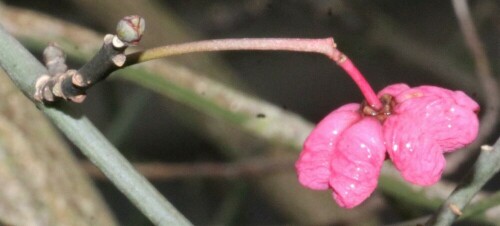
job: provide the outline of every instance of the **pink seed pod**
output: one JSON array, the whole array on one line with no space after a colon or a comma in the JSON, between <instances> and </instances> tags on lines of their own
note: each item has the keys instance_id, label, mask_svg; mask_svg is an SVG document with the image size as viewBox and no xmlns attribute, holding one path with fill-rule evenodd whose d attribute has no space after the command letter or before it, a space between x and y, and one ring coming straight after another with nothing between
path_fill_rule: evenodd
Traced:
<instances>
[{"instance_id":1,"label":"pink seed pod","mask_svg":"<svg viewBox=\"0 0 500 226\"><path fill-rule=\"evenodd\" d=\"M317 190L324 190L329 188L329 182L331 173L330 166L333 150L337 143L342 132L351 125L360 120L361 116L357 111L359 110L359 104L347 104L332 112L323 119L314 129L306 140L302 151L295 165L298 174L299 182L306 187Z\"/></svg>"},{"instance_id":2,"label":"pink seed pod","mask_svg":"<svg viewBox=\"0 0 500 226\"><path fill-rule=\"evenodd\" d=\"M477 136L479 124L476 113L479 109L479 105L461 91L453 91L433 86L423 86L411 88L404 84L397 84L386 87L378 95L389 94L394 97L395 104L391 114L383 124L383 130L386 147L390 157L396 167L407 181L420 185L432 185L440 179L445 163L443 152L451 152L472 142Z\"/></svg>"},{"instance_id":3,"label":"pink seed pod","mask_svg":"<svg viewBox=\"0 0 500 226\"><path fill-rule=\"evenodd\" d=\"M363 117L360 113L360 104L347 104L334 111L324 118L312 132L305 142L303 150L296 164L296 168L301 184L312 189L318 189L322 190L330 188L333 190L333 197L341 207L350 208L357 206L372 194L377 185L377 181L385 155L385 148L382 137L382 125L373 117Z\"/></svg>"},{"instance_id":4,"label":"pink seed pod","mask_svg":"<svg viewBox=\"0 0 500 226\"><path fill-rule=\"evenodd\" d=\"M385 159L385 148L382 135L382 127L379 121L373 117L363 117L361 120L355 123L343 132L332 154L331 163L331 168L330 185L333 191L333 197L340 206L346 208L352 208L360 204L371 195L377 186L379 174L383 163Z\"/></svg>"}]
</instances>

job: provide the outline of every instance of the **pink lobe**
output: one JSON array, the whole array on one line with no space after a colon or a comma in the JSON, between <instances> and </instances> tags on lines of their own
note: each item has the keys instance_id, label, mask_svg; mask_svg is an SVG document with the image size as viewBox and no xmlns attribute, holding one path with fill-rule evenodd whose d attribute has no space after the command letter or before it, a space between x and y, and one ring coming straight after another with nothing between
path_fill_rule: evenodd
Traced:
<instances>
[{"instance_id":1,"label":"pink lobe","mask_svg":"<svg viewBox=\"0 0 500 226\"><path fill-rule=\"evenodd\" d=\"M333 190L333 197L340 206L346 208L352 208L360 204L372 194L377 185L378 178L385 156L385 148L382 136L382 127L379 121L371 117L366 117L345 130L337 144L332 155L331 162L331 168L330 185Z\"/></svg>"},{"instance_id":2,"label":"pink lobe","mask_svg":"<svg viewBox=\"0 0 500 226\"><path fill-rule=\"evenodd\" d=\"M347 128L359 120L362 116L358 113L360 105L358 104L347 104L327 115L314 129L304 143L304 147L295 165L299 180L301 184L311 189L322 190L329 188L329 179L331 175L330 168L330 162L333 150L338 141L341 133Z\"/></svg>"},{"instance_id":3,"label":"pink lobe","mask_svg":"<svg viewBox=\"0 0 500 226\"><path fill-rule=\"evenodd\" d=\"M421 86L404 90L394 96L396 103L392 114L384 123L384 135L388 152L394 164L408 181L422 185L429 185L434 183L440 178L445 162L442 153L453 151L470 143L477 137L479 121L475 112L480 108L475 102L461 91L454 91L432 86Z\"/></svg>"},{"instance_id":4,"label":"pink lobe","mask_svg":"<svg viewBox=\"0 0 500 226\"><path fill-rule=\"evenodd\" d=\"M377 96L380 98L383 94L388 94L394 97L395 97L404 91L405 91L411 88L407 85L402 83L398 83L398 84L389 85L380 91Z\"/></svg>"},{"instance_id":5,"label":"pink lobe","mask_svg":"<svg viewBox=\"0 0 500 226\"><path fill-rule=\"evenodd\" d=\"M420 86L403 92L396 96L397 105L393 111L397 114L407 114L411 112L415 117L420 117L425 118L420 125L428 135L435 139L444 152L450 152L463 147L472 142L477 136L479 128L479 121L476 113L479 109L479 105L461 91L454 91L432 86ZM407 97L414 96L411 98Z\"/></svg>"},{"instance_id":6,"label":"pink lobe","mask_svg":"<svg viewBox=\"0 0 500 226\"><path fill-rule=\"evenodd\" d=\"M445 160L441 149L432 136L425 132L425 128L418 125L422 123L422 118L414 116L410 114L403 114L396 117L392 116L387 119L384 124L384 137L386 142L386 146L388 154L396 168L400 171L401 175L409 182L420 185L431 185L437 182L440 178L445 166Z\"/></svg>"}]
</instances>

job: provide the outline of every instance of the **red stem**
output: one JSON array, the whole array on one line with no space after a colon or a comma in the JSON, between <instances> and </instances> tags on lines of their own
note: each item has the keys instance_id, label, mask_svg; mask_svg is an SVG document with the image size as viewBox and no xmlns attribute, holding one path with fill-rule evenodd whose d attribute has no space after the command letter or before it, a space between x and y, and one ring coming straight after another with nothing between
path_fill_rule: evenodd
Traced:
<instances>
[{"instance_id":1,"label":"red stem","mask_svg":"<svg viewBox=\"0 0 500 226\"><path fill-rule=\"evenodd\" d=\"M372 108L376 109L380 109L382 108L382 104L371 87L367 81L361 73L352 62L349 58L346 57L337 64L344 69L350 76L352 78L363 94L367 102Z\"/></svg>"},{"instance_id":2,"label":"red stem","mask_svg":"<svg viewBox=\"0 0 500 226\"><path fill-rule=\"evenodd\" d=\"M133 53L127 56L127 61L126 65L129 65L169 56L197 52L221 51L236 50L290 51L301 52L310 52L319 53L327 56L335 62L346 71L360 89L366 100L370 106L376 109L380 109L382 104L369 84L352 62L341 52L336 47L333 38L317 39L278 38L245 38L241 39L225 39L201 41L189 43L165 46L154 48L139 52Z\"/></svg>"}]
</instances>

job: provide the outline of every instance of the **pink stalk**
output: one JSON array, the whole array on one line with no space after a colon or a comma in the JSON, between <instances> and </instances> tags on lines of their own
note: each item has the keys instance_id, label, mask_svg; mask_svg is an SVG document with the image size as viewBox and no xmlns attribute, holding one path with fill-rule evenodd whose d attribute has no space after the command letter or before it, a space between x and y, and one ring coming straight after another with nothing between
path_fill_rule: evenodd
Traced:
<instances>
[{"instance_id":1,"label":"pink stalk","mask_svg":"<svg viewBox=\"0 0 500 226\"><path fill-rule=\"evenodd\" d=\"M130 54L127 58L127 64L129 65L169 56L198 52L224 51L233 50L252 50L275 51L283 51L306 52L319 53L327 56L335 62L346 71L360 89L369 105L376 109L380 109L382 105L375 93L366 80L352 62L352 61L336 48L333 38L317 39L278 38L244 38L242 39L227 39L211 40L164 46L150 49L143 51Z\"/></svg>"},{"instance_id":2,"label":"pink stalk","mask_svg":"<svg viewBox=\"0 0 500 226\"><path fill-rule=\"evenodd\" d=\"M343 60L341 59L342 62L337 62L339 66L343 68L349 75L360 89L364 96L368 104L375 109L380 109L382 108L382 104L375 94L373 90L367 81L361 73L349 58L345 57Z\"/></svg>"}]
</instances>

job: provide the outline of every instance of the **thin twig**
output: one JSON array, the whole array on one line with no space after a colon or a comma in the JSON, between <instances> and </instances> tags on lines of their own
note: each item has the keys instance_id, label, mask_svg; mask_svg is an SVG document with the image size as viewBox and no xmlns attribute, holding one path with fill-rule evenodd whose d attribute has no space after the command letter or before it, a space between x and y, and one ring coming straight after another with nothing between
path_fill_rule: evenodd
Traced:
<instances>
[{"instance_id":1,"label":"thin twig","mask_svg":"<svg viewBox=\"0 0 500 226\"><path fill-rule=\"evenodd\" d=\"M167 180L192 177L200 177L217 178L232 179L244 177L256 177L280 172L293 170L294 159L268 159L260 158L258 159L254 159L231 163L161 163L157 162L133 163L133 166L144 176L151 180ZM96 167L91 163L87 161L81 161L81 165L89 175L96 179L103 180L107 179L105 175Z\"/></svg>"},{"instance_id":2,"label":"thin twig","mask_svg":"<svg viewBox=\"0 0 500 226\"><path fill-rule=\"evenodd\" d=\"M337 63L343 55L338 50L332 38L318 39L283 38L243 38L241 39L221 39L201 41L192 42L158 47L134 53L128 55L126 65L136 64L142 62L163 58L170 56L184 54L199 52L204 52L240 50L284 51L307 52L315 53L319 53L329 57Z\"/></svg>"},{"instance_id":3,"label":"thin twig","mask_svg":"<svg viewBox=\"0 0 500 226\"><path fill-rule=\"evenodd\" d=\"M176 55L199 52L226 51L236 50L239 51L245 50L258 51L283 51L306 52L323 54L338 64L353 80L359 88L366 99L367 103L373 108L378 110L382 108L382 104L375 93L359 70L355 67L352 61L344 54L338 50L333 38L315 39L293 38L243 38L241 39L223 39L200 41L174 45L169 45L145 50L127 55L127 61L124 66L131 65L152 60Z\"/></svg>"}]
</instances>

